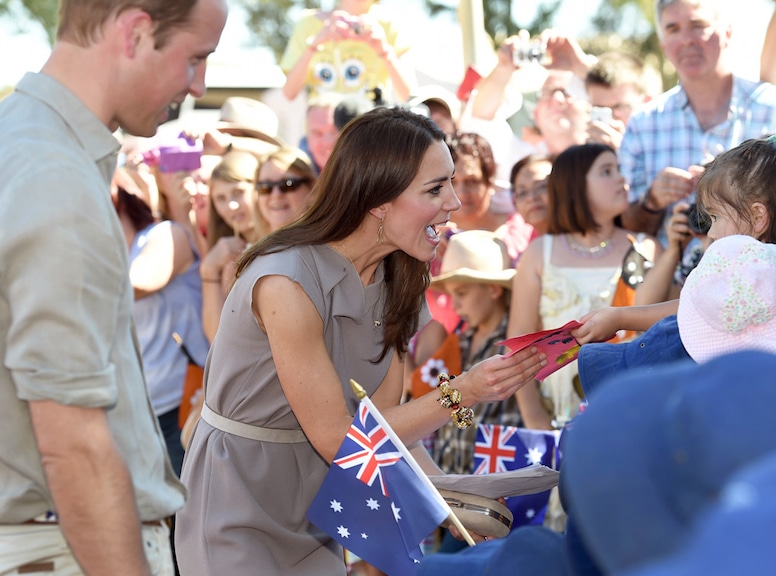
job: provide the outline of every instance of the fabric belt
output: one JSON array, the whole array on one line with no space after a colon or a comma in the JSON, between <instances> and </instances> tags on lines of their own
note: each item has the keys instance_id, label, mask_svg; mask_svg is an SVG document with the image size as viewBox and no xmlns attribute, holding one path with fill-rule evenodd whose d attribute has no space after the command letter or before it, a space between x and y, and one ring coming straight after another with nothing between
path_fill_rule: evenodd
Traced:
<instances>
[{"instance_id":1,"label":"fabric belt","mask_svg":"<svg viewBox=\"0 0 776 576\"><path fill-rule=\"evenodd\" d=\"M248 424L230 419L220 415L215 412L203 403L201 414L202 419L213 427L229 434L235 435L243 438L273 443L301 443L309 441L301 429L289 430L265 428Z\"/></svg>"}]
</instances>

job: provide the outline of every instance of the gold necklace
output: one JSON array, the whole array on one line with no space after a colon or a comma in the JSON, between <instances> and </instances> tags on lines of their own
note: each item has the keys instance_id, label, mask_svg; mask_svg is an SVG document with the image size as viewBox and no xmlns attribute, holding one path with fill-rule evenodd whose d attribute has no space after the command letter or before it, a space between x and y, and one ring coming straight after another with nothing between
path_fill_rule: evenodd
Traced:
<instances>
[{"instance_id":1,"label":"gold necklace","mask_svg":"<svg viewBox=\"0 0 776 576\"><path fill-rule=\"evenodd\" d=\"M373 322L374 327L379 327L382 325L382 321L377 317L378 309L383 298L385 283L384 279L381 284L379 296L375 304L372 306L371 311L374 317ZM358 271L352 259L345 248L343 240L338 242L341 253L347 258L358 275Z\"/></svg>"}]
</instances>

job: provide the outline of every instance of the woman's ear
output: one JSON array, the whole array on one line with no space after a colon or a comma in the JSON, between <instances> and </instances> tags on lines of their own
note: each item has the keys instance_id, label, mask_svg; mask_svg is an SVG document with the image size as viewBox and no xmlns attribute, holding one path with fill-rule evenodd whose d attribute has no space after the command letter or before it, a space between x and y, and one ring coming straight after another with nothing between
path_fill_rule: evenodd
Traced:
<instances>
[{"instance_id":1,"label":"woman's ear","mask_svg":"<svg viewBox=\"0 0 776 576\"><path fill-rule=\"evenodd\" d=\"M767 207L762 202L754 202L751 207L752 217L752 222L754 230L754 237L759 238L769 229L771 216L768 211Z\"/></svg>"},{"instance_id":2,"label":"woman's ear","mask_svg":"<svg viewBox=\"0 0 776 576\"><path fill-rule=\"evenodd\" d=\"M386 205L381 205L371 209L370 214L377 218L381 223L385 218L387 210Z\"/></svg>"}]
</instances>

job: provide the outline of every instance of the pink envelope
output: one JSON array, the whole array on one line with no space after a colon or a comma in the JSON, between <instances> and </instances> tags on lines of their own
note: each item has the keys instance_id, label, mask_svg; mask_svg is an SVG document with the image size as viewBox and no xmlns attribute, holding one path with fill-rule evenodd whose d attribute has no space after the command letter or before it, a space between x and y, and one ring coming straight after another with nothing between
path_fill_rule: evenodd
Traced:
<instances>
[{"instance_id":1,"label":"pink envelope","mask_svg":"<svg viewBox=\"0 0 776 576\"><path fill-rule=\"evenodd\" d=\"M577 358L580 346L570 332L583 324L576 321L571 321L559 328L524 335L508 339L497 344L505 346L511 350L505 355L510 356L527 347L535 346L541 352L545 353L547 358L547 365L539 371L536 378L542 382L546 377Z\"/></svg>"}]
</instances>

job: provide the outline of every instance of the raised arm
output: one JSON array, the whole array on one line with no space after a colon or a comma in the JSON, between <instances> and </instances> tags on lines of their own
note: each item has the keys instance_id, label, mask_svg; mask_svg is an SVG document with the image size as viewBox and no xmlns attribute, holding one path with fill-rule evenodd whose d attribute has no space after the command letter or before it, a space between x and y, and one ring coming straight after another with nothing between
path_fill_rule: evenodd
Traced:
<instances>
[{"instance_id":1,"label":"raised arm","mask_svg":"<svg viewBox=\"0 0 776 576\"><path fill-rule=\"evenodd\" d=\"M208 252L200 264L200 274L202 285L202 314L203 330L209 342L213 342L219 323L222 310L229 288L234 280L234 261L245 248L246 244L240 237L231 236L220 238Z\"/></svg>"},{"instance_id":2,"label":"raised arm","mask_svg":"<svg viewBox=\"0 0 776 576\"><path fill-rule=\"evenodd\" d=\"M164 288L178 275L184 272L194 263L195 257L191 247L189 237L183 228L171 222L158 224L148 235L144 246L140 254L135 258L130 267L130 280L134 289L136 299L144 298Z\"/></svg>"}]
</instances>

